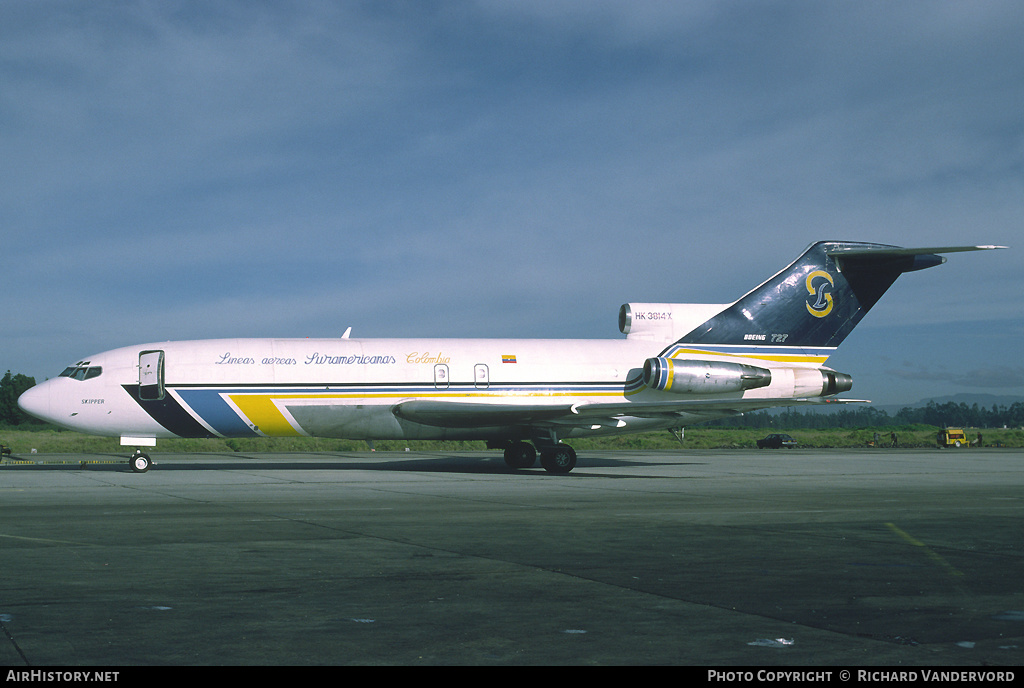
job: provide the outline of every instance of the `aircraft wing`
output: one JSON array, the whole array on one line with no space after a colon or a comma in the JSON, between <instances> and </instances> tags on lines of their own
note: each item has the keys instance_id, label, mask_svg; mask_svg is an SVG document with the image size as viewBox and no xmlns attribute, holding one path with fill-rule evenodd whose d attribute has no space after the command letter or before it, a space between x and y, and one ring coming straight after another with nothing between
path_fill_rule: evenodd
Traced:
<instances>
[{"instance_id":1,"label":"aircraft wing","mask_svg":"<svg viewBox=\"0 0 1024 688\"><path fill-rule=\"evenodd\" d=\"M691 400L675 400L651 403L606 403L550 405L487 404L450 401L412 400L397 405L392 412L399 418L430 426L452 428L474 428L516 425L527 426L575 425L582 426L616 423L619 418L656 418L667 419L682 413L722 416L784 406L868 403L867 400L810 398L768 398L764 399Z\"/></svg>"},{"instance_id":2,"label":"aircraft wing","mask_svg":"<svg viewBox=\"0 0 1024 688\"><path fill-rule=\"evenodd\" d=\"M638 417L661 417L682 413L712 413L717 415L730 412L735 414L784 406L821 405L851 403L871 403L867 400L827 398L781 398L703 400L699 399L647 403L591 404L574 406L573 412L582 417L593 415L612 415Z\"/></svg>"}]
</instances>

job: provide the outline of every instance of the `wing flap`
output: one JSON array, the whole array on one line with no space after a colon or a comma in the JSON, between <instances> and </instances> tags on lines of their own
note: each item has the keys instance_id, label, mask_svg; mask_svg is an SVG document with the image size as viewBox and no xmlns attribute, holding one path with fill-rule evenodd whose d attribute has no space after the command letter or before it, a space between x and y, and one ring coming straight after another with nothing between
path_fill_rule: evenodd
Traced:
<instances>
[{"instance_id":1,"label":"wing flap","mask_svg":"<svg viewBox=\"0 0 1024 688\"><path fill-rule=\"evenodd\" d=\"M449 428L473 428L516 425L531 425L572 415L572 406L568 404L554 405L533 405L489 404L424 400L413 400L398 404L393 410L394 415L398 418L425 425Z\"/></svg>"}]
</instances>

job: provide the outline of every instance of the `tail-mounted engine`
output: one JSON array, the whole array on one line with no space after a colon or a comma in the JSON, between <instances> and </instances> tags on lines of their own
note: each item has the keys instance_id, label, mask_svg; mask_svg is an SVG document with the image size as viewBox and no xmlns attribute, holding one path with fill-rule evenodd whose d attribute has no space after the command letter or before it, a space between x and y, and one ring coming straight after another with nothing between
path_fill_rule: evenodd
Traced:
<instances>
[{"instance_id":1,"label":"tail-mounted engine","mask_svg":"<svg viewBox=\"0 0 1024 688\"><path fill-rule=\"evenodd\" d=\"M677 393L700 394L712 394L737 392L769 386L772 379L771 371L765 368L737 363L691 360L680 360L658 357L645 360L643 371L643 379L645 384L652 389Z\"/></svg>"},{"instance_id":2,"label":"tail-mounted engine","mask_svg":"<svg viewBox=\"0 0 1024 688\"><path fill-rule=\"evenodd\" d=\"M853 381L850 375L823 368L819 369L794 369L794 396L828 396L848 391L852 388Z\"/></svg>"},{"instance_id":3,"label":"tail-mounted engine","mask_svg":"<svg viewBox=\"0 0 1024 688\"><path fill-rule=\"evenodd\" d=\"M627 303L620 307L618 318L619 330L629 338L657 341L675 341L723 310L725 306L717 304L632 303Z\"/></svg>"},{"instance_id":4,"label":"tail-mounted engine","mask_svg":"<svg viewBox=\"0 0 1024 688\"><path fill-rule=\"evenodd\" d=\"M645 360L643 368L643 380L646 386L655 390L683 394L718 394L740 392L770 386L773 382L772 370L756 366L730 362L674 359L658 357ZM779 396L808 397L829 396L851 390L852 376L825 368L787 368L775 369L775 380Z\"/></svg>"}]
</instances>

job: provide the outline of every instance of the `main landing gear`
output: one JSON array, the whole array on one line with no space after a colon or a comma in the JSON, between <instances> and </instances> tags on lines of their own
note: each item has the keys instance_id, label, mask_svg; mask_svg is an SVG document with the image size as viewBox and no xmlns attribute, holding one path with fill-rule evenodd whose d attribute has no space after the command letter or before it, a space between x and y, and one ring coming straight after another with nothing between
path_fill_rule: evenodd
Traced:
<instances>
[{"instance_id":1,"label":"main landing gear","mask_svg":"<svg viewBox=\"0 0 1024 688\"><path fill-rule=\"evenodd\" d=\"M558 444L551 447L542 447L540 454L541 465L547 472L558 474L564 474L569 472L575 467L577 459L576 452L567 444ZM504 460L509 467L515 469L531 468L535 463L537 458L537 452L533 445L525 441L514 442L504 450Z\"/></svg>"},{"instance_id":2,"label":"main landing gear","mask_svg":"<svg viewBox=\"0 0 1024 688\"><path fill-rule=\"evenodd\" d=\"M140 473L145 473L152 467L153 463L151 459L148 455L137 449L133 455L130 458L128 463L133 472Z\"/></svg>"}]
</instances>

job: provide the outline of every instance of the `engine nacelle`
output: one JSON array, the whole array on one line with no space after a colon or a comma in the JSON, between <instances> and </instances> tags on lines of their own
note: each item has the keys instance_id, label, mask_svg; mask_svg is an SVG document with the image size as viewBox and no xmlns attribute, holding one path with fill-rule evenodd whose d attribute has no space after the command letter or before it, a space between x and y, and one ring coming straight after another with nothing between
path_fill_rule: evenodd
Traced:
<instances>
[{"instance_id":1,"label":"engine nacelle","mask_svg":"<svg viewBox=\"0 0 1024 688\"><path fill-rule=\"evenodd\" d=\"M619 330L629 338L659 341L674 341L692 330L723 310L726 306L718 304L631 303L620 306L618 318Z\"/></svg>"},{"instance_id":2,"label":"engine nacelle","mask_svg":"<svg viewBox=\"0 0 1024 688\"><path fill-rule=\"evenodd\" d=\"M828 396L848 391L852 388L853 381L850 375L823 368L794 369L794 387L793 392L794 396Z\"/></svg>"},{"instance_id":3,"label":"engine nacelle","mask_svg":"<svg viewBox=\"0 0 1024 688\"><path fill-rule=\"evenodd\" d=\"M645 334L671 336L674 328L673 313L678 304L660 303L632 303L622 305L619 310L618 321L620 332L627 335Z\"/></svg>"},{"instance_id":4,"label":"engine nacelle","mask_svg":"<svg viewBox=\"0 0 1024 688\"><path fill-rule=\"evenodd\" d=\"M756 366L727 362L691 360L680 360L658 357L645 360L643 371L643 379L645 384L652 389L677 393L700 394L713 394L737 392L764 387L771 384L772 375L770 370Z\"/></svg>"}]
</instances>

